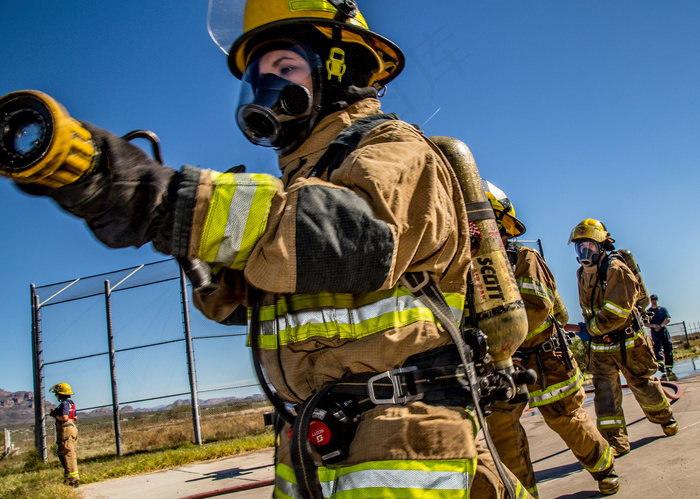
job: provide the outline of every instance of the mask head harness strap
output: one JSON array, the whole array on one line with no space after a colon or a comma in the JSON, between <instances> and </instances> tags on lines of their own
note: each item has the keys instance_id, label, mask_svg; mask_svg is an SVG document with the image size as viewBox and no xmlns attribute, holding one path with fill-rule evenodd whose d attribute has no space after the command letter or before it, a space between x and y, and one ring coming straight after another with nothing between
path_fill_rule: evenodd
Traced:
<instances>
[{"instance_id":1,"label":"mask head harness strap","mask_svg":"<svg viewBox=\"0 0 700 499\"><path fill-rule=\"evenodd\" d=\"M356 2L353 0L328 0L338 11L335 16L333 20L344 22L351 18L356 17L358 12Z\"/></svg>"}]
</instances>

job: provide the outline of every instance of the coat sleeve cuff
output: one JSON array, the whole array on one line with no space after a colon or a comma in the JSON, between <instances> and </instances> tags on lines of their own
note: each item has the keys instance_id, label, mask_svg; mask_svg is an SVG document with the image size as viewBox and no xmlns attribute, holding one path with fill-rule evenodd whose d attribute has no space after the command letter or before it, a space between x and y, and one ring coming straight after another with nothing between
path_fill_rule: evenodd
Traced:
<instances>
[{"instance_id":1,"label":"coat sleeve cuff","mask_svg":"<svg viewBox=\"0 0 700 499\"><path fill-rule=\"evenodd\" d=\"M194 209L196 200L197 189L200 182L200 178L201 170L195 167L184 165L179 173L180 179L177 191L177 196L173 226L172 247L172 255L177 258L187 257L192 231Z\"/></svg>"}]
</instances>

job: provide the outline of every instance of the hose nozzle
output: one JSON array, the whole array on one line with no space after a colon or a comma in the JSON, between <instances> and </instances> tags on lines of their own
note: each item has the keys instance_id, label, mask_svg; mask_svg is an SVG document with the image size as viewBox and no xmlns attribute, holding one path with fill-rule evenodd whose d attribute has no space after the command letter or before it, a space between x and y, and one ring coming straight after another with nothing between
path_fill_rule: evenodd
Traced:
<instances>
[{"instance_id":1,"label":"hose nozzle","mask_svg":"<svg viewBox=\"0 0 700 499\"><path fill-rule=\"evenodd\" d=\"M99 153L90 133L68 114L64 107L45 93L32 90L24 90L5 95L0 100L0 174L21 183L37 184L52 188L56 188L76 182L94 169Z\"/></svg>"}]
</instances>

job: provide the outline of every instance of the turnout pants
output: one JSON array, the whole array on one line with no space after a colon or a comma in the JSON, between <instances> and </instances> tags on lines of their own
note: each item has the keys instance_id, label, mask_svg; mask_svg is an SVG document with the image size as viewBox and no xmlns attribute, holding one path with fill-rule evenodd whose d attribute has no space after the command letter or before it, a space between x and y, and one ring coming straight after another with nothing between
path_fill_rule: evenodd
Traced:
<instances>
[{"instance_id":1,"label":"turnout pants","mask_svg":"<svg viewBox=\"0 0 700 499\"><path fill-rule=\"evenodd\" d=\"M568 371L559 356L553 352L541 353L542 365L546 373L547 385L543 387L541 374L534 354L529 355L524 367L534 369L538 374L538 382L528 386L531 395L530 406L539 410L548 426L559 435L585 469L596 479L606 477L614 463L611 447L598 430L589 415L582 407L586 397L582 383L583 379L574 359L571 360L575 369ZM538 497L534 472L531 461L527 436L520 422L526 403L513 404L501 403L491 407L492 413L487 419L491 434L499 454L504 463L534 497Z\"/></svg>"},{"instance_id":2,"label":"turnout pants","mask_svg":"<svg viewBox=\"0 0 700 499\"><path fill-rule=\"evenodd\" d=\"M363 414L350 448L349 457L336 465L324 465L314 451L321 486L325 498L388 499L420 497L426 499L501 499L509 497L490 454L477 441L478 425L473 419L471 412L457 407L443 407L414 402L406 405L379 406ZM288 435L289 426L285 424L279 436L279 445L276 455L276 472L274 497L279 499L300 498L291 458L290 441ZM518 499L533 499L513 475Z\"/></svg>"},{"instance_id":3,"label":"turnout pants","mask_svg":"<svg viewBox=\"0 0 700 499\"><path fill-rule=\"evenodd\" d=\"M78 430L74 423L71 422L65 425L57 424L57 433L58 456L64 469L64 481L68 483L73 483L79 480L77 460L77 452Z\"/></svg>"},{"instance_id":4,"label":"turnout pants","mask_svg":"<svg viewBox=\"0 0 700 499\"><path fill-rule=\"evenodd\" d=\"M672 409L664 393L659 380L653 376L657 369L649 338L643 330L626 338L626 363L623 363L619 343L607 345L591 341L589 355L589 370L592 374L595 391L594 402L598 428L607 441L621 454L631 450L626 428L626 423L622 403L623 397L620 376L620 371L649 422L660 424L668 422L672 416Z\"/></svg>"}]
</instances>

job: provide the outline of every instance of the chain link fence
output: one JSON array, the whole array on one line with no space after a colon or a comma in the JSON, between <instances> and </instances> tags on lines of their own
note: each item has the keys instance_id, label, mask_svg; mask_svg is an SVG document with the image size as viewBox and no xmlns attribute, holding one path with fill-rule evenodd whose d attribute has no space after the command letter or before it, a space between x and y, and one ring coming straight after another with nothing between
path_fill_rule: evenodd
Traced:
<instances>
[{"instance_id":1,"label":"chain link fence","mask_svg":"<svg viewBox=\"0 0 700 499\"><path fill-rule=\"evenodd\" d=\"M188 442L201 443L264 431L262 415L269 407L257 384L249 350L246 346L246 327L216 325L196 311L190 314L188 285L177 262L171 259L113 272L42 286L32 286L32 338L34 362L35 422L35 444L44 461L55 438L53 418L47 416L48 408L59 402L48 390L56 383L65 382L71 385L76 406L82 457L168 447ZM16 429L13 439L21 437Z\"/></svg>"},{"instance_id":2,"label":"chain link fence","mask_svg":"<svg viewBox=\"0 0 700 499\"><path fill-rule=\"evenodd\" d=\"M669 323L667 326L674 348L689 348L694 341L700 339L700 323L691 323L687 324L684 320L683 322Z\"/></svg>"}]
</instances>

